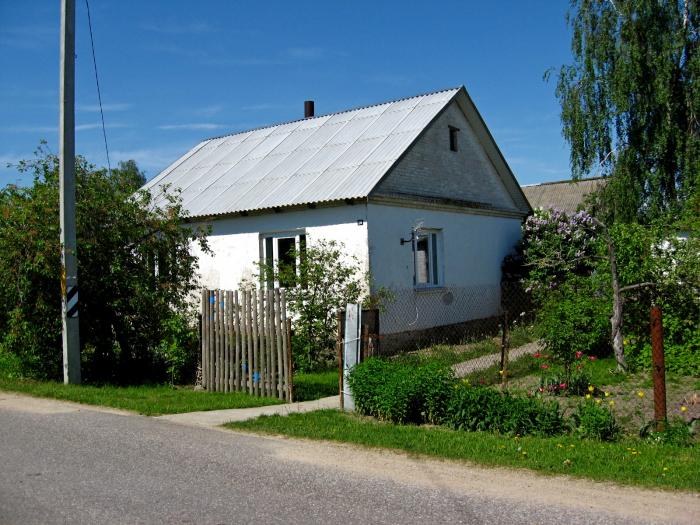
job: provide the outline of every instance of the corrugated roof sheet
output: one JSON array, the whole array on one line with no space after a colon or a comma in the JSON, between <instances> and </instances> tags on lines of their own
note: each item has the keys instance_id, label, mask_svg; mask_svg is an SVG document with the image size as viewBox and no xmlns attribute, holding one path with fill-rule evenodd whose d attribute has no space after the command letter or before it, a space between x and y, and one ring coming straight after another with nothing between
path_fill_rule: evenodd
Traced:
<instances>
[{"instance_id":1,"label":"corrugated roof sheet","mask_svg":"<svg viewBox=\"0 0 700 525\"><path fill-rule=\"evenodd\" d=\"M164 204L160 186L165 185L180 189L184 207L193 216L206 216L287 206L365 197L433 119L452 99L460 88L456 88L328 115L301 120L206 140L178 160L144 186L153 193L157 204Z\"/></svg>"},{"instance_id":2,"label":"corrugated roof sheet","mask_svg":"<svg viewBox=\"0 0 700 525\"><path fill-rule=\"evenodd\" d=\"M570 213L576 212L585 200L585 197L594 191L602 184L604 184L604 179L600 178L589 179L561 181L532 185L522 186L523 192L527 198L532 208L557 209Z\"/></svg>"}]
</instances>

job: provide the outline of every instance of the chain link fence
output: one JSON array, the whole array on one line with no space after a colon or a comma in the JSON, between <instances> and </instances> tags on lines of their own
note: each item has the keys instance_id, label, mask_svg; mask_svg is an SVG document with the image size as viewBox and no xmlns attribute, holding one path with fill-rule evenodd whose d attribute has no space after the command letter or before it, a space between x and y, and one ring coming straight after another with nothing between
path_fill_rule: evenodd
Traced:
<instances>
[{"instance_id":1,"label":"chain link fence","mask_svg":"<svg viewBox=\"0 0 700 525\"><path fill-rule=\"evenodd\" d=\"M529 296L519 285L506 285L499 286L446 287L438 288L393 290L393 298L379 314L380 336L379 352L383 355L401 355L408 358L437 358L450 364L458 377L465 377L479 371L488 371L498 376L513 361L538 351L538 346L532 334L531 326L534 322L535 312Z\"/></svg>"}]
</instances>

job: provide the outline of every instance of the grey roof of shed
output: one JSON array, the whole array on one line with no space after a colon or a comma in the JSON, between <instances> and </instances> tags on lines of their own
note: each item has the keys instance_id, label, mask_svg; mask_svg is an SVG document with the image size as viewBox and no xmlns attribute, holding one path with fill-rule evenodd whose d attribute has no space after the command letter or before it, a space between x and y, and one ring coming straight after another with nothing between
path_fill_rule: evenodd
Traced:
<instances>
[{"instance_id":1,"label":"grey roof of shed","mask_svg":"<svg viewBox=\"0 0 700 525\"><path fill-rule=\"evenodd\" d=\"M570 213L576 212L583 203L587 195L595 191L600 185L604 184L604 179L599 177L588 179L558 181L532 185L523 186L522 189L528 200L532 208L557 209Z\"/></svg>"},{"instance_id":2,"label":"grey roof of shed","mask_svg":"<svg viewBox=\"0 0 700 525\"><path fill-rule=\"evenodd\" d=\"M221 215L282 207L360 198L366 197L424 130L461 91L468 97L463 87L444 90L385 103L256 129L203 141L146 184L143 188L152 192L156 205L165 204L162 189L164 185L180 189L183 206L192 217Z\"/></svg>"}]
</instances>

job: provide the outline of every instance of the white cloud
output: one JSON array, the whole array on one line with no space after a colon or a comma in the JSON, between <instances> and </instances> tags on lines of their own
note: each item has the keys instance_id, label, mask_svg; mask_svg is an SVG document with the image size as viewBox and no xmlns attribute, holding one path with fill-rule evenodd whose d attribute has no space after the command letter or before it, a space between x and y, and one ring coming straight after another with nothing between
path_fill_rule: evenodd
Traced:
<instances>
[{"instance_id":1,"label":"white cloud","mask_svg":"<svg viewBox=\"0 0 700 525\"><path fill-rule=\"evenodd\" d=\"M206 117L211 117L222 112L225 106L218 104L220 105L213 105L201 107L193 110L192 113L198 115Z\"/></svg>"},{"instance_id":2,"label":"white cloud","mask_svg":"<svg viewBox=\"0 0 700 525\"><path fill-rule=\"evenodd\" d=\"M96 129L100 129L103 125L99 122L94 123L87 123L74 126L76 131L83 131ZM127 124L121 123L106 123L105 126L107 129L122 128L128 127Z\"/></svg>"},{"instance_id":3,"label":"white cloud","mask_svg":"<svg viewBox=\"0 0 700 525\"><path fill-rule=\"evenodd\" d=\"M0 132L7 133L43 133L58 132L58 125L50 126L41 126L19 125L13 126L5 126L0 128Z\"/></svg>"},{"instance_id":4,"label":"white cloud","mask_svg":"<svg viewBox=\"0 0 700 525\"><path fill-rule=\"evenodd\" d=\"M167 130L211 130L220 129L226 127L222 124L208 123L184 123L182 124L174 124L162 125L158 126L158 129Z\"/></svg>"},{"instance_id":5,"label":"white cloud","mask_svg":"<svg viewBox=\"0 0 700 525\"><path fill-rule=\"evenodd\" d=\"M285 50L285 55L293 59L308 60L318 59L323 57L325 53L324 49L317 47L291 47Z\"/></svg>"},{"instance_id":6,"label":"white cloud","mask_svg":"<svg viewBox=\"0 0 700 525\"><path fill-rule=\"evenodd\" d=\"M120 161L135 160L140 168L146 171L149 179L157 174L188 151L194 145L189 143L187 144L173 145L151 148L116 150L109 152L113 161L114 166Z\"/></svg>"},{"instance_id":7,"label":"white cloud","mask_svg":"<svg viewBox=\"0 0 700 525\"><path fill-rule=\"evenodd\" d=\"M206 22L196 21L188 23L181 23L172 20L168 21L162 21L157 24L152 24L142 25L142 28L147 31L163 34L179 35L186 34L199 34L219 31L217 30L219 29Z\"/></svg>"},{"instance_id":8,"label":"white cloud","mask_svg":"<svg viewBox=\"0 0 700 525\"><path fill-rule=\"evenodd\" d=\"M104 112L114 112L125 111L131 108L131 104L125 103L112 103L110 104L103 104L102 108ZM100 105L78 105L76 109L82 112L100 112Z\"/></svg>"}]
</instances>

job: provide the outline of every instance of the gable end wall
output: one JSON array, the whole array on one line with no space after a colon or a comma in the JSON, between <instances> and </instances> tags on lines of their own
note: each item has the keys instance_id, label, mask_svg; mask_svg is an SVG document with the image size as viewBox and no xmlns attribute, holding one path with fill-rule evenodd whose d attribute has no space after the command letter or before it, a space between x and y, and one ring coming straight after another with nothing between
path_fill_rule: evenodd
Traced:
<instances>
[{"instance_id":1,"label":"gable end wall","mask_svg":"<svg viewBox=\"0 0 700 525\"><path fill-rule=\"evenodd\" d=\"M456 101L453 101L429 127L372 193L377 196L393 196L409 194L437 198L455 199L485 203L501 209L515 210L516 206L466 118ZM456 152L450 150L448 125L461 129L457 134L458 148Z\"/></svg>"}]
</instances>

